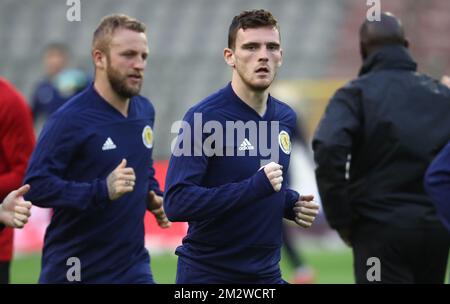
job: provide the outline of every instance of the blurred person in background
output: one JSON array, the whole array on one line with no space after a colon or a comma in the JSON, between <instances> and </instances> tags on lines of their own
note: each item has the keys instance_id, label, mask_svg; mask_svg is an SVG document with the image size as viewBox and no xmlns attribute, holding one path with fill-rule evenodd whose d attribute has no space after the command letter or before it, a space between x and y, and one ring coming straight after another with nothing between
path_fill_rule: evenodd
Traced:
<instances>
[{"instance_id":1,"label":"blurred person in background","mask_svg":"<svg viewBox=\"0 0 450 304\"><path fill-rule=\"evenodd\" d=\"M0 78L0 201L5 199L10 192L20 187L22 182L29 159L35 144L35 139L33 130L32 115L27 103L19 91L10 83L4 79ZM6 227L0 231L0 283L9 283L9 278L10 263L13 253L13 231L12 227ZM8 211L4 216L10 215L12 211L7 204L2 206L3 212ZM14 226L10 217L5 224L9 226ZM22 216L18 216L23 220ZM23 194L23 189L20 193Z\"/></svg>"},{"instance_id":2,"label":"blurred person in background","mask_svg":"<svg viewBox=\"0 0 450 304\"><path fill-rule=\"evenodd\" d=\"M310 174L314 175L314 166L312 156L308 147L306 136L304 131L305 129L301 115L297 114L297 126L296 137L293 146L293 152L291 156L289 171L287 177L287 183L291 186L293 186L293 180L298 185L298 189L304 189L300 192L314 193L305 190L306 187L311 185L311 182L315 182L314 176L312 176L314 181L310 180L311 176L307 176L306 170L311 169ZM302 250L301 241L296 243L296 234L290 231L291 222L288 220L283 220L283 246L286 258L293 271L293 274L290 280L290 283L295 284L312 284L315 280L315 272L313 268L309 266L303 255ZM299 172L294 172L293 166L296 160L301 160ZM298 245L300 242L300 248Z\"/></svg>"},{"instance_id":3,"label":"blurred person in background","mask_svg":"<svg viewBox=\"0 0 450 304\"><path fill-rule=\"evenodd\" d=\"M380 21L365 21L360 30L360 48L363 64L358 77L337 91L330 101L314 137L313 146L317 165L316 174L324 211L330 226L336 230L346 244L352 247L354 260L354 272L357 283L444 283L450 241L450 237L437 216L435 208L423 185L425 170L438 152L450 140L450 90L439 81L417 72L417 65L410 54L401 21L391 14L383 13ZM375 276L368 276L370 257L378 257L380 269Z\"/></svg>"},{"instance_id":4,"label":"blurred person in background","mask_svg":"<svg viewBox=\"0 0 450 304\"><path fill-rule=\"evenodd\" d=\"M70 52L66 44L55 42L48 45L44 51L42 62L45 72L45 77L37 85L33 92L31 101L32 111L36 129L39 133L47 118L69 99L73 96L80 92L87 86L90 81L89 77L81 69L70 68Z\"/></svg>"},{"instance_id":5,"label":"blurred person in background","mask_svg":"<svg viewBox=\"0 0 450 304\"><path fill-rule=\"evenodd\" d=\"M225 131L226 135L217 133L220 138L233 138L224 142L216 140L213 155L204 149L208 139L204 133L196 134L181 129L176 144L182 151L173 150L167 174L164 206L170 220L189 222L189 229L182 245L177 248L178 262L176 282L181 284L204 283L264 283L281 284L286 282L282 279L279 266L281 246L283 242L282 229L283 218L294 221L301 227L310 228L318 212L318 206L310 195L304 196L288 188L285 178L289 166L291 143L296 131L296 113L288 106L269 95L269 88L282 62L282 54L278 23L270 12L263 10L244 11L234 18L229 29L228 46L224 51L224 59L232 71L232 80L227 86L206 98L188 111L183 120L188 129L194 130L210 123L218 123L223 129L214 127L214 132ZM230 123L240 122L267 126L247 131L245 126L237 127L238 137L234 137L235 129L226 127ZM261 150L264 141L273 154L265 155ZM275 134L270 134L273 127L268 123L277 125Z\"/></svg>"},{"instance_id":6,"label":"blurred person in background","mask_svg":"<svg viewBox=\"0 0 450 304\"><path fill-rule=\"evenodd\" d=\"M155 111L149 100L139 95L141 89L149 51L145 25L139 21L124 15L113 15L103 18L94 33L92 44L92 57L95 68L95 79L93 84L70 100L51 116L44 128L30 162L25 179L32 189L25 196L38 206L55 210L45 235L40 283L154 283L149 254L144 245L144 216L147 209L154 214L160 227L165 228L170 226L162 206L162 192L156 180L152 157ZM71 257L79 260L78 275L67 276Z\"/></svg>"},{"instance_id":7,"label":"blurred person in background","mask_svg":"<svg viewBox=\"0 0 450 304\"><path fill-rule=\"evenodd\" d=\"M315 274L314 269L307 264L301 251L296 245L295 239L295 235L291 234L289 230L289 224L284 219L282 228L283 236L283 245L287 259L293 270L293 275L289 283L296 284L310 284L314 283L315 279Z\"/></svg>"}]
</instances>

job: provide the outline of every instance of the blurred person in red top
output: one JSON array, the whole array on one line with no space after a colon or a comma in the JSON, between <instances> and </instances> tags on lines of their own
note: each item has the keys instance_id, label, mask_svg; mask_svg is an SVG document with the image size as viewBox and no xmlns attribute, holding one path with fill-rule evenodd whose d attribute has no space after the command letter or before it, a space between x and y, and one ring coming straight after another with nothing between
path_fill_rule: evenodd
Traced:
<instances>
[{"instance_id":1,"label":"blurred person in red top","mask_svg":"<svg viewBox=\"0 0 450 304\"><path fill-rule=\"evenodd\" d=\"M34 147L35 141L33 127L32 114L23 96L9 82L4 79L0 78L0 202L12 191L20 187L22 182L29 158ZM13 250L13 228L7 227L0 230L0 283L4 284L9 282L9 271Z\"/></svg>"}]
</instances>

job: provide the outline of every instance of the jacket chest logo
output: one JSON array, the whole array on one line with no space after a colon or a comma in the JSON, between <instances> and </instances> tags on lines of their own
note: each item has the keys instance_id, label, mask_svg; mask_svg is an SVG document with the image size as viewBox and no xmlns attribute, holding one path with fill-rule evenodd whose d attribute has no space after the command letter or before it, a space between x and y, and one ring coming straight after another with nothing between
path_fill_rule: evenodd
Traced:
<instances>
[{"instance_id":1,"label":"jacket chest logo","mask_svg":"<svg viewBox=\"0 0 450 304\"><path fill-rule=\"evenodd\" d=\"M148 125L146 125L143 130L142 132L142 136L143 144L149 149L151 149L153 146L153 132L150 126Z\"/></svg>"},{"instance_id":2,"label":"jacket chest logo","mask_svg":"<svg viewBox=\"0 0 450 304\"><path fill-rule=\"evenodd\" d=\"M112 137L108 137L104 143L102 147L103 152L104 151L116 149L117 147L111 138Z\"/></svg>"},{"instance_id":3,"label":"jacket chest logo","mask_svg":"<svg viewBox=\"0 0 450 304\"><path fill-rule=\"evenodd\" d=\"M238 149L240 151L250 150L254 150L254 147L246 137L241 144Z\"/></svg>"},{"instance_id":4,"label":"jacket chest logo","mask_svg":"<svg viewBox=\"0 0 450 304\"><path fill-rule=\"evenodd\" d=\"M284 153L289 155L291 152L291 143L289 134L285 131L281 131L279 134L278 139L279 145L281 149Z\"/></svg>"}]
</instances>

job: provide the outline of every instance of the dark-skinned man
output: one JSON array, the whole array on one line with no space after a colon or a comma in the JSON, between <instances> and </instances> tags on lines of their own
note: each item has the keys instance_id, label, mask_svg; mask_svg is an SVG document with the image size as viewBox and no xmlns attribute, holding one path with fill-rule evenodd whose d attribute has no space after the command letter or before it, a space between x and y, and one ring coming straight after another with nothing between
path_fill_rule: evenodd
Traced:
<instances>
[{"instance_id":1,"label":"dark-skinned man","mask_svg":"<svg viewBox=\"0 0 450 304\"><path fill-rule=\"evenodd\" d=\"M401 23L393 14L383 13L379 22L364 21L360 30L360 47L363 63L358 78L337 91L328 105L314 137L313 144L317 166L316 173L319 189L327 219L331 227L337 230L343 241L353 249L356 283L440 283L444 281L450 237L438 219L431 200L424 190L423 181L426 168L437 153L450 139L450 90L438 81L417 72L417 67L408 50L408 43Z\"/></svg>"}]
</instances>

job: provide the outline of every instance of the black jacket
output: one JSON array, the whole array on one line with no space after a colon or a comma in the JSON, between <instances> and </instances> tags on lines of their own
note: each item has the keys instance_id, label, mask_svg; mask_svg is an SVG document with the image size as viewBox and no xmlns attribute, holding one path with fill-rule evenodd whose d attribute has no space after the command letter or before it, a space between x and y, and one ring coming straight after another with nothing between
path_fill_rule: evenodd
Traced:
<instances>
[{"instance_id":1,"label":"black jacket","mask_svg":"<svg viewBox=\"0 0 450 304\"><path fill-rule=\"evenodd\" d=\"M374 53L364 62L358 78L337 91L329 103L312 142L317 165L316 176L325 213L330 225L335 229L348 228L357 220L385 224L400 227L423 227L439 225L433 205L424 190L423 181L426 168L437 153L450 139L450 90L433 79L416 71L417 66L406 48L399 46L387 46ZM346 174L346 166L348 158L350 167Z\"/></svg>"}]
</instances>

